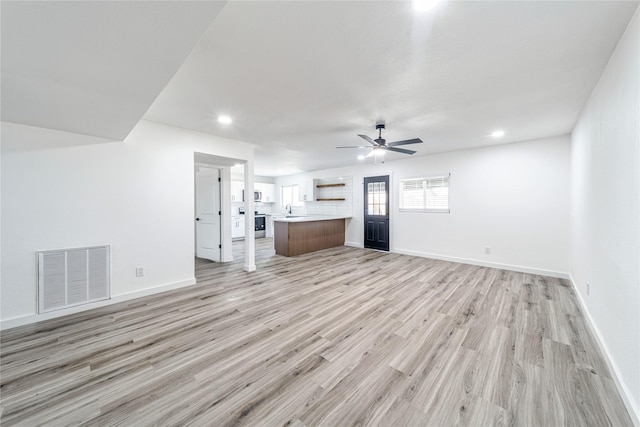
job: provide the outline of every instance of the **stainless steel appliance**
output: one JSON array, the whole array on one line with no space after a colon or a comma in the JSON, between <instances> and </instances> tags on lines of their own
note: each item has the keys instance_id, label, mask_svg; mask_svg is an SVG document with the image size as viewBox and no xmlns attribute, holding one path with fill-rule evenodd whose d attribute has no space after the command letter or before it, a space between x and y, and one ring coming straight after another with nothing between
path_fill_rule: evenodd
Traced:
<instances>
[{"instance_id":1,"label":"stainless steel appliance","mask_svg":"<svg viewBox=\"0 0 640 427\"><path fill-rule=\"evenodd\" d=\"M262 192L260 191L254 191L254 201L260 202L261 200L262 202ZM242 201L245 201L245 190L242 190Z\"/></svg>"},{"instance_id":2,"label":"stainless steel appliance","mask_svg":"<svg viewBox=\"0 0 640 427\"><path fill-rule=\"evenodd\" d=\"M258 211L254 211L255 219L255 228L254 226L255 234L255 238L262 238L266 237L266 216L263 214L259 214ZM239 208L239 214L245 214L244 208Z\"/></svg>"},{"instance_id":3,"label":"stainless steel appliance","mask_svg":"<svg viewBox=\"0 0 640 427\"><path fill-rule=\"evenodd\" d=\"M262 238L266 237L266 216L264 215L256 215L255 218L255 238Z\"/></svg>"}]
</instances>

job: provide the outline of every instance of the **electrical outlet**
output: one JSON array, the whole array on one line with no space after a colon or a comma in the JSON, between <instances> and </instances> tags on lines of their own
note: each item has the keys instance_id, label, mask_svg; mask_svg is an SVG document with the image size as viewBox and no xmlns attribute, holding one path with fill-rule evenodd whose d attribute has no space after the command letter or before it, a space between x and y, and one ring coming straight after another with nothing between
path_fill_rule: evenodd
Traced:
<instances>
[{"instance_id":1,"label":"electrical outlet","mask_svg":"<svg viewBox=\"0 0 640 427\"><path fill-rule=\"evenodd\" d=\"M144 267L143 266L139 266L137 267L136 268L136 277L143 277L145 273Z\"/></svg>"},{"instance_id":2,"label":"electrical outlet","mask_svg":"<svg viewBox=\"0 0 640 427\"><path fill-rule=\"evenodd\" d=\"M590 295L590 285L587 281L586 286L586 291L587 295Z\"/></svg>"},{"instance_id":3,"label":"electrical outlet","mask_svg":"<svg viewBox=\"0 0 640 427\"><path fill-rule=\"evenodd\" d=\"M484 253L487 254L491 254L491 248L489 247L485 247L484 249Z\"/></svg>"}]
</instances>

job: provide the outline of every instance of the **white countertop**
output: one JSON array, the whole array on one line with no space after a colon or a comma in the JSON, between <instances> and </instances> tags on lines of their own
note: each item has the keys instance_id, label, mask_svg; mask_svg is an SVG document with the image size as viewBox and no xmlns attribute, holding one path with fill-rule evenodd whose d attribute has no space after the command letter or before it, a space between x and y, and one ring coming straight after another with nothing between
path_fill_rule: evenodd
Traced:
<instances>
[{"instance_id":1,"label":"white countertop","mask_svg":"<svg viewBox=\"0 0 640 427\"><path fill-rule=\"evenodd\" d=\"M281 222L308 222L329 220L342 219L347 219L352 217L340 216L313 215L298 216L292 215L294 216L288 218L284 216L280 218L273 218L274 221Z\"/></svg>"}]
</instances>

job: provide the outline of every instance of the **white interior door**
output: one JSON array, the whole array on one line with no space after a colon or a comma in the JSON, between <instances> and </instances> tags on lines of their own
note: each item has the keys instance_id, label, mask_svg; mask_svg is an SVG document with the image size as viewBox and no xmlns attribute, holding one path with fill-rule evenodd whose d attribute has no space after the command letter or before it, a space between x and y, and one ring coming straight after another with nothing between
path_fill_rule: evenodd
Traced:
<instances>
[{"instance_id":1,"label":"white interior door","mask_svg":"<svg viewBox=\"0 0 640 427\"><path fill-rule=\"evenodd\" d=\"M219 262L221 254L220 245L221 241L220 220L220 194L219 169L200 168L196 175L196 255L197 257Z\"/></svg>"}]
</instances>

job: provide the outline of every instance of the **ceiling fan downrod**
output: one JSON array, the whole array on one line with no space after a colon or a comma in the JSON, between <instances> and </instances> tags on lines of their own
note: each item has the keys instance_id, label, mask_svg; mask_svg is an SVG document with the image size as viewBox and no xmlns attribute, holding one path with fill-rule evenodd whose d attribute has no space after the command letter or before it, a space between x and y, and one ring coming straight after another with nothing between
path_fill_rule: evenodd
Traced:
<instances>
[{"instance_id":1,"label":"ceiling fan downrod","mask_svg":"<svg viewBox=\"0 0 640 427\"><path fill-rule=\"evenodd\" d=\"M379 130L379 138L377 139L382 139L381 137L381 133L384 128L385 130L385 124L383 123L377 123L376 125L376 129Z\"/></svg>"}]
</instances>

